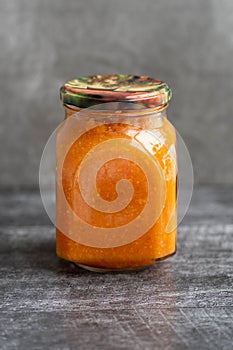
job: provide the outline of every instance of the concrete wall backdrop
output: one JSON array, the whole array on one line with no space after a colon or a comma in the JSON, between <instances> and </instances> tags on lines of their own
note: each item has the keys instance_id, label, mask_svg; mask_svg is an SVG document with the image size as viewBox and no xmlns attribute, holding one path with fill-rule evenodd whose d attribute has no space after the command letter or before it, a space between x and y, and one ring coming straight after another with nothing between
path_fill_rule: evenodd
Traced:
<instances>
[{"instance_id":1,"label":"concrete wall backdrop","mask_svg":"<svg viewBox=\"0 0 233 350\"><path fill-rule=\"evenodd\" d=\"M180 132L188 146L194 165L196 183L233 183L233 12L233 0L227 0L142 0L0 0L0 35L1 39L0 56L0 111L1 115L0 132L0 154L1 160L0 185L38 185L38 166L42 150L47 138L64 116L59 100L59 87L65 80L81 75L101 73L130 73L150 75L168 82L172 87L174 95L169 111L170 118Z\"/></svg>"}]
</instances>

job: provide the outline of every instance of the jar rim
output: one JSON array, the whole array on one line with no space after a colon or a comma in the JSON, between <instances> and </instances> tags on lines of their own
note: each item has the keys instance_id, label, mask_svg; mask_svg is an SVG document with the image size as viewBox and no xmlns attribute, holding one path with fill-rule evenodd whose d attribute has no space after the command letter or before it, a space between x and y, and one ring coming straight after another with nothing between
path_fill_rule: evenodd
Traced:
<instances>
[{"instance_id":1,"label":"jar rim","mask_svg":"<svg viewBox=\"0 0 233 350\"><path fill-rule=\"evenodd\" d=\"M72 105L81 108L87 108L99 104L110 102L127 102L140 104L142 107L151 108L159 108L167 105L170 100L172 95L170 87L165 83L159 80L147 76L143 76L120 74L115 74L111 75L97 75L81 77L68 81L60 88L60 97L63 104Z\"/></svg>"},{"instance_id":2,"label":"jar rim","mask_svg":"<svg viewBox=\"0 0 233 350\"><path fill-rule=\"evenodd\" d=\"M76 108L76 106L65 104L64 103L64 107L68 109L73 111L73 115L77 114L83 117L88 117L88 118L92 117L100 119L102 118L111 117L112 119L119 118L137 118L153 116L153 117L157 116L166 115L165 111L168 106L168 104L158 107L142 107L142 105L140 109L124 109L120 108L121 103L117 102L111 103L105 103L98 105L92 106L88 108ZM135 105L134 103L129 105ZM140 106L138 103L136 106ZM101 108L105 106L106 108ZM113 107L109 109L108 107ZM128 103L123 104L127 105Z\"/></svg>"}]
</instances>

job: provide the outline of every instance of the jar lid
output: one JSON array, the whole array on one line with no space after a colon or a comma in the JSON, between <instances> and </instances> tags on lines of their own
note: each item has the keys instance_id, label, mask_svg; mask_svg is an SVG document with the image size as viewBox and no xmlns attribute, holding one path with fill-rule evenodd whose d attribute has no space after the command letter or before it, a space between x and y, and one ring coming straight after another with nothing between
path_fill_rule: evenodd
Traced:
<instances>
[{"instance_id":1,"label":"jar lid","mask_svg":"<svg viewBox=\"0 0 233 350\"><path fill-rule=\"evenodd\" d=\"M109 102L136 102L136 103L146 107L157 108L165 105L171 100L171 90L167 84L156 79L146 76L142 76L119 74L113 75L96 75L76 78L65 83L60 90L60 96L63 104L73 105L80 108L86 108L98 104Z\"/></svg>"}]
</instances>

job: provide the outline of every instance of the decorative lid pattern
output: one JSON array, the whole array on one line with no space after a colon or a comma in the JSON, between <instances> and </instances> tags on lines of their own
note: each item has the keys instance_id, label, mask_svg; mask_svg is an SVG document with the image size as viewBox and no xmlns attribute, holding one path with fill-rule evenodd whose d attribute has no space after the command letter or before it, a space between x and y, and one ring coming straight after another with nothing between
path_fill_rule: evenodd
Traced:
<instances>
[{"instance_id":1,"label":"decorative lid pattern","mask_svg":"<svg viewBox=\"0 0 233 350\"><path fill-rule=\"evenodd\" d=\"M167 104L171 98L171 91L167 84L158 80L145 76L119 74L117 75L99 75L82 77L71 80L65 83L65 85L61 87L60 94L63 104L73 105L80 108L86 108L97 104L109 102L135 102L144 106L153 108L160 107Z\"/></svg>"}]
</instances>

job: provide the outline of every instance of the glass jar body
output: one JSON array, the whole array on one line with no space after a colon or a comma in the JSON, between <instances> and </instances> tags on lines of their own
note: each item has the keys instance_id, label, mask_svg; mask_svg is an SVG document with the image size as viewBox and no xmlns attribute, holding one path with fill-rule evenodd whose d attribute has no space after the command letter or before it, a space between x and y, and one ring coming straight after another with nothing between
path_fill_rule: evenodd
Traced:
<instances>
[{"instance_id":1,"label":"glass jar body","mask_svg":"<svg viewBox=\"0 0 233 350\"><path fill-rule=\"evenodd\" d=\"M57 253L59 257L91 270L98 271L112 271L138 269L148 266L175 253L176 249L176 227L177 213L176 209L177 189L176 137L174 128L166 116L166 109L150 113L127 115L122 113L113 118L107 116L101 117L94 115L80 119L80 124L84 125L85 132L74 142L69 142L72 145L69 158L61 156L61 144L67 141L59 134L57 138L57 165L58 169L64 168L60 175L62 185L57 187L57 221L66 222L66 232L61 231L59 224L56 232ZM86 203L81 188L77 189L82 161L90 153L99 160L102 156L107 159L97 170L93 177L99 197L108 204L120 198L119 207L115 207L112 211L93 207L96 203ZM82 226L66 215L61 197L61 191L64 191L70 208L75 211L75 215L81 217L82 222L93 228L103 228L110 236L116 228L119 235L127 226L130 239L122 239L122 244L113 240L110 244L88 243L84 244L85 239L79 238L78 231L82 232ZM65 105L65 119L73 118L74 113L80 111L72 106ZM90 201L89 176L92 171L90 166L83 189ZM127 187L117 188L118 183L122 180L126 180L130 184L132 192L127 192ZM97 153L100 143L104 147ZM143 217L148 206L147 216ZM74 231L78 232L77 236L73 236ZM92 235L91 231L87 231L87 235ZM124 150L121 154L121 143ZM128 201L126 197L132 195ZM155 220L150 220L153 215Z\"/></svg>"}]
</instances>

